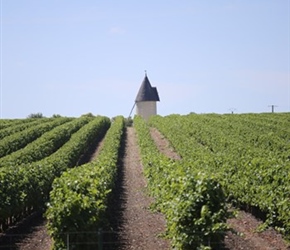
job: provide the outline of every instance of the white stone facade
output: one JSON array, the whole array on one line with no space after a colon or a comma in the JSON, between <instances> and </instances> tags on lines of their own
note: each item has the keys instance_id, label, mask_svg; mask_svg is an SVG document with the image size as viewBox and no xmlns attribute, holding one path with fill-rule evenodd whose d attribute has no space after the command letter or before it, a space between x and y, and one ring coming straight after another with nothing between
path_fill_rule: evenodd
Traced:
<instances>
[{"instance_id":1,"label":"white stone facade","mask_svg":"<svg viewBox=\"0 0 290 250\"><path fill-rule=\"evenodd\" d=\"M156 101L144 101L142 102L137 102L136 105L136 115L140 115L141 116L146 120L148 120L150 116L158 114L157 113L157 108Z\"/></svg>"}]
</instances>

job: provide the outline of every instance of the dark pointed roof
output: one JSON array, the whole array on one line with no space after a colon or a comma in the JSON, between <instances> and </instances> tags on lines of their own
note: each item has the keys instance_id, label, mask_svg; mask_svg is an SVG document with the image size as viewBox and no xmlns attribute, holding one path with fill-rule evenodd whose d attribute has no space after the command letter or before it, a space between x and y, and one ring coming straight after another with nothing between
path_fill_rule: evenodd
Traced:
<instances>
[{"instance_id":1,"label":"dark pointed roof","mask_svg":"<svg viewBox=\"0 0 290 250\"><path fill-rule=\"evenodd\" d=\"M139 91L135 100L135 102L150 101L160 101L158 93L156 87L152 87L147 76L147 74L145 74L145 77L140 87Z\"/></svg>"}]
</instances>

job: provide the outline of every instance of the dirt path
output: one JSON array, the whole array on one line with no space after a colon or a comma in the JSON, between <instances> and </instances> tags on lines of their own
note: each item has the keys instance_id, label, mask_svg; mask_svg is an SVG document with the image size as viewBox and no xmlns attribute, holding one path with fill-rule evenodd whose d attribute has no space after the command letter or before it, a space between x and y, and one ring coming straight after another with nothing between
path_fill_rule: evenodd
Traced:
<instances>
[{"instance_id":1,"label":"dirt path","mask_svg":"<svg viewBox=\"0 0 290 250\"><path fill-rule=\"evenodd\" d=\"M174 150L170 145L169 141L155 128L150 128L150 131L152 139L154 140L160 152L167 156L168 157L176 160L180 160L181 158Z\"/></svg>"},{"instance_id":2,"label":"dirt path","mask_svg":"<svg viewBox=\"0 0 290 250\"><path fill-rule=\"evenodd\" d=\"M146 186L146 181L144 177L136 137L134 128L130 127L127 130L127 135L123 165L123 176L124 202L122 216L123 224L122 222L121 229L122 233L121 237L124 244L123 249L142 249L147 250L169 249L169 242L157 236L165 231L165 222L163 216L157 213L153 213L148 209L152 201L146 194L145 190Z\"/></svg>"},{"instance_id":3,"label":"dirt path","mask_svg":"<svg viewBox=\"0 0 290 250\"><path fill-rule=\"evenodd\" d=\"M45 226L46 222L41 213L38 212L33 214L19 223L15 226L11 227L5 234L0 235L0 250L9 250L13 249L28 250L39 250L37 249L46 250L51 250L52 241L48 234Z\"/></svg>"},{"instance_id":4,"label":"dirt path","mask_svg":"<svg viewBox=\"0 0 290 250\"><path fill-rule=\"evenodd\" d=\"M226 245L228 249L235 249L240 250L244 249L267 250L290 250L290 245L287 245L280 234L276 232L272 227L262 232L257 232L257 228L262 222L249 213L243 211L239 211L237 218L229 219L227 224L233 229L235 233L229 232L226 237L225 241L225 245Z\"/></svg>"}]
</instances>

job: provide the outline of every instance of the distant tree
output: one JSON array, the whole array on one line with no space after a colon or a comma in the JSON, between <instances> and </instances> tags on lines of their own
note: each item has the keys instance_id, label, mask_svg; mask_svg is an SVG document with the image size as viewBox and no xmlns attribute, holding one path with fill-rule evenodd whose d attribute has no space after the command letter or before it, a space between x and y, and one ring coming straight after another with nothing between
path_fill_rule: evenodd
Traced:
<instances>
[{"instance_id":1,"label":"distant tree","mask_svg":"<svg viewBox=\"0 0 290 250\"><path fill-rule=\"evenodd\" d=\"M27 118L44 118L43 114L41 113L34 113L30 114Z\"/></svg>"},{"instance_id":2,"label":"distant tree","mask_svg":"<svg viewBox=\"0 0 290 250\"><path fill-rule=\"evenodd\" d=\"M58 114L53 114L52 118L58 118L62 116Z\"/></svg>"},{"instance_id":3,"label":"distant tree","mask_svg":"<svg viewBox=\"0 0 290 250\"><path fill-rule=\"evenodd\" d=\"M81 116L93 117L95 116L91 113L86 113L88 114L84 114Z\"/></svg>"},{"instance_id":4,"label":"distant tree","mask_svg":"<svg viewBox=\"0 0 290 250\"><path fill-rule=\"evenodd\" d=\"M125 122L126 126L131 127L133 124L133 119L130 117L129 117L125 119Z\"/></svg>"}]
</instances>

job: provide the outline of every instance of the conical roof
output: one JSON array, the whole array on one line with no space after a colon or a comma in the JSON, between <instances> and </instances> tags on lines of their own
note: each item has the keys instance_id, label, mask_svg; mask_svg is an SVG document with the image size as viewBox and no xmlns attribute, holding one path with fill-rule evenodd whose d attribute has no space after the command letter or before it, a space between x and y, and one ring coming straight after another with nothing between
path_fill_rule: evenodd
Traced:
<instances>
[{"instance_id":1,"label":"conical roof","mask_svg":"<svg viewBox=\"0 0 290 250\"><path fill-rule=\"evenodd\" d=\"M150 101L160 101L158 93L156 87L152 87L146 73L144 80L141 85L136 98L135 101L135 102Z\"/></svg>"}]
</instances>

